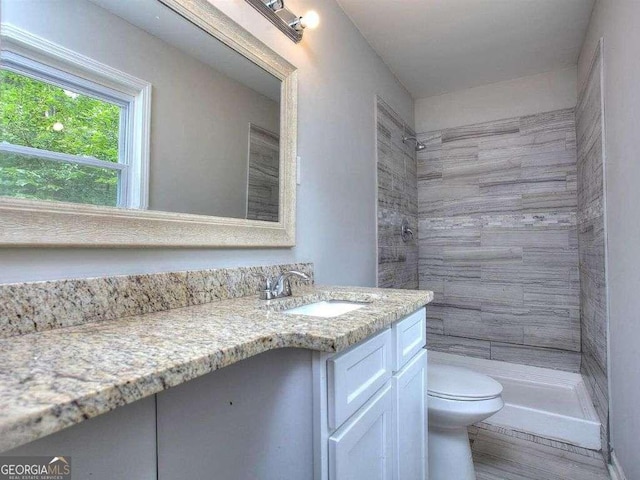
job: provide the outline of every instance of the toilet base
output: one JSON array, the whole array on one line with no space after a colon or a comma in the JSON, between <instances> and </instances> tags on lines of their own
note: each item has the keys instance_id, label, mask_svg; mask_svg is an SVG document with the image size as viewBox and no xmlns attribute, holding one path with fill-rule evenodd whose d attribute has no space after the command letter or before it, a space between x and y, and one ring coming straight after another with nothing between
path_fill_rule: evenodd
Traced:
<instances>
[{"instance_id":1,"label":"toilet base","mask_svg":"<svg viewBox=\"0 0 640 480\"><path fill-rule=\"evenodd\" d=\"M476 478L468 436L466 427L448 429L429 426L429 447L428 451L429 463L429 480L475 480Z\"/></svg>"}]
</instances>

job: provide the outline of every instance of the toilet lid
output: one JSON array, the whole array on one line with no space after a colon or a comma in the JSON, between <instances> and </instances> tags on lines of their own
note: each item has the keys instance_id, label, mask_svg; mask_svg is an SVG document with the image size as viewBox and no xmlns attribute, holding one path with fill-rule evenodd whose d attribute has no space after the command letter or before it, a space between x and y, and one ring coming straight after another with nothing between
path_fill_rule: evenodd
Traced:
<instances>
[{"instance_id":1,"label":"toilet lid","mask_svg":"<svg viewBox=\"0 0 640 480\"><path fill-rule=\"evenodd\" d=\"M503 388L500 383L486 375L478 373L466 368L454 366L429 363L427 368L428 374L428 395L446 399L461 400L484 400L498 397L502 392Z\"/></svg>"}]
</instances>

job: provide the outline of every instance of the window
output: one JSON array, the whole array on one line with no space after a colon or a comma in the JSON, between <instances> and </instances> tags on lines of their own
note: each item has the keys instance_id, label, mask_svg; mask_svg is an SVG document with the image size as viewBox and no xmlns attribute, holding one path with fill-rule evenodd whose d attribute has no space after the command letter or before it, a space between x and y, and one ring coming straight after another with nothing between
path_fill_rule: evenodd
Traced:
<instances>
[{"instance_id":1,"label":"window","mask_svg":"<svg viewBox=\"0 0 640 480\"><path fill-rule=\"evenodd\" d=\"M9 50L2 50L0 73L0 196L133 208L146 208L147 184L149 100L150 85L74 53L64 56L65 50L35 36L40 48L35 58ZM64 57L73 59L81 68L60 61L61 51ZM55 50L55 56L46 54Z\"/></svg>"}]
</instances>

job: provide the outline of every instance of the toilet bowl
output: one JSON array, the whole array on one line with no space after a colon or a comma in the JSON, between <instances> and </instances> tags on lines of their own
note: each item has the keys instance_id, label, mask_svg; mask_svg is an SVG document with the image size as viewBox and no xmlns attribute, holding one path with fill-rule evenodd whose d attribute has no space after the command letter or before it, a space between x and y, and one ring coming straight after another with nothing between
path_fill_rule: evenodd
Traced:
<instances>
[{"instance_id":1,"label":"toilet bowl","mask_svg":"<svg viewBox=\"0 0 640 480\"><path fill-rule=\"evenodd\" d=\"M504 405L501 395L503 386L495 380L487 376L462 367L437 364L428 364L428 434L429 480L476 480L467 431L467 427L483 420L498 412Z\"/></svg>"}]
</instances>

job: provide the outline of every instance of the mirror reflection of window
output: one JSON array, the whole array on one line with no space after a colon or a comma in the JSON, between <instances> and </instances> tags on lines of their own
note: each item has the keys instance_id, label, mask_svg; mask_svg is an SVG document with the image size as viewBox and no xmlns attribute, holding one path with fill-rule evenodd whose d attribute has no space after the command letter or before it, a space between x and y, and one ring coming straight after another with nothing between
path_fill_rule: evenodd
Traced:
<instances>
[{"instance_id":1,"label":"mirror reflection of window","mask_svg":"<svg viewBox=\"0 0 640 480\"><path fill-rule=\"evenodd\" d=\"M257 179L257 173L249 174L247 124L258 125L278 136L280 129L280 80L157 0L75 0L35 2L19 0L0 0L2 19L0 44L4 53L11 45L11 30L16 29L19 38L35 39L28 53L29 60L45 59L44 63L69 74L69 78L18 72L32 79L31 86L41 93L17 96L13 80L4 75L2 97L12 98L11 103L0 97L1 112L23 108L32 111L22 119L31 129L44 135L41 144L17 140L14 132L7 128L0 142L41 150L0 151L0 195L47 200L214 216L278 221L279 200L278 179L271 178L272 194L249 192L248 176ZM94 83L88 86L81 82L66 82L79 68L66 69L48 60L46 51L38 50L44 45L53 45L88 60L85 64L98 64L133 79L142 79L149 87L149 104L133 105L115 95L104 95L106 86L124 92L115 82L78 75ZM133 123L140 122L141 110L148 108L148 126L137 123L138 133L128 131ZM91 115L78 108L79 104L93 109ZM106 119L101 109L112 112L113 118ZM277 164L268 175L279 175ZM14 73L3 59L4 71ZM66 149L60 152L58 147L62 138ZM15 53L20 53L24 45L14 41L18 48ZM79 96L75 99L65 94L65 90ZM136 100L138 92L125 91ZM71 137L82 149L74 148ZM148 163L142 161L146 151Z\"/></svg>"},{"instance_id":2,"label":"mirror reflection of window","mask_svg":"<svg viewBox=\"0 0 640 480\"><path fill-rule=\"evenodd\" d=\"M248 182L247 193L247 219L278 222L279 189L279 135L250 123L249 128Z\"/></svg>"},{"instance_id":3,"label":"mirror reflection of window","mask_svg":"<svg viewBox=\"0 0 640 480\"><path fill-rule=\"evenodd\" d=\"M134 123L126 121L134 106L135 98L107 86L96 79L83 78L41 62L4 50L1 57L0 78L0 196L79 203L107 206L134 207L145 202L133 196L142 189L130 185L142 181L134 175L139 169L132 168L134 160L128 145L133 137Z\"/></svg>"}]
</instances>

